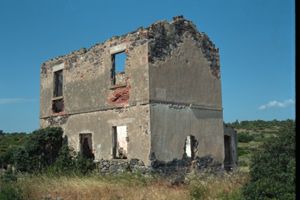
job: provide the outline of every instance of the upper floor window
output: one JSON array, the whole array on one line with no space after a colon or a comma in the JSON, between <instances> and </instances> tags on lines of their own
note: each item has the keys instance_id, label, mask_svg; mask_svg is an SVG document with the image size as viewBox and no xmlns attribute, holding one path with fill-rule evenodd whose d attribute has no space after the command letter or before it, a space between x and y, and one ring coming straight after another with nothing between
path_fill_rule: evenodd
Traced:
<instances>
[{"instance_id":1,"label":"upper floor window","mask_svg":"<svg viewBox=\"0 0 300 200\"><path fill-rule=\"evenodd\" d=\"M53 97L58 97L63 96L63 70L58 70L60 71L55 71L54 74L54 86Z\"/></svg>"},{"instance_id":2,"label":"upper floor window","mask_svg":"<svg viewBox=\"0 0 300 200\"><path fill-rule=\"evenodd\" d=\"M111 64L112 62L111 71L111 84L113 87L124 86L126 85L125 66L126 67L127 54L126 50L128 45L129 44L125 42L111 47L110 46Z\"/></svg>"},{"instance_id":3,"label":"upper floor window","mask_svg":"<svg viewBox=\"0 0 300 200\"><path fill-rule=\"evenodd\" d=\"M127 56L125 52L126 51L122 51L111 55L112 64L111 75L112 85L121 84L119 83L124 83L125 73L126 58Z\"/></svg>"},{"instance_id":4,"label":"upper floor window","mask_svg":"<svg viewBox=\"0 0 300 200\"><path fill-rule=\"evenodd\" d=\"M53 92L52 105L52 109L53 113L59 113L63 111L64 109L63 89L63 71L64 65L63 63L53 67Z\"/></svg>"}]
</instances>

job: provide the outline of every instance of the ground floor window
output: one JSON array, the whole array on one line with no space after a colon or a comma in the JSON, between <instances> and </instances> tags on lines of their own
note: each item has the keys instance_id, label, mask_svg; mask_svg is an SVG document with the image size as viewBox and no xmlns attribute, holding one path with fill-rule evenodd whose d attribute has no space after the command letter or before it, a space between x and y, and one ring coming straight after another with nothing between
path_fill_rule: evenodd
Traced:
<instances>
[{"instance_id":1,"label":"ground floor window","mask_svg":"<svg viewBox=\"0 0 300 200\"><path fill-rule=\"evenodd\" d=\"M127 131L127 127L125 126L113 126L113 158L116 159L127 159L127 146L128 140Z\"/></svg>"},{"instance_id":2,"label":"ground floor window","mask_svg":"<svg viewBox=\"0 0 300 200\"><path fill-rule=\"evenodd\" d=\"M186 156L193 159L195 158L195 153L196 155L198 143L195 137L191 135L190 135L188 136L187 137L185 141L185 148L184 148Z\"/></svg>"},{"instance_id":3,"label":"ground floor window","mask_svg":"<svg viewBox=\"0 0 300 200\"><path fill-rule=\"evenodd\" d=\"M90 133L81 133L80 135L79 133L80 146L80 150L81 154L87 158L91 158L94 159L94 157L92 145L92 134Z\"/></svg>"}]
</instances>

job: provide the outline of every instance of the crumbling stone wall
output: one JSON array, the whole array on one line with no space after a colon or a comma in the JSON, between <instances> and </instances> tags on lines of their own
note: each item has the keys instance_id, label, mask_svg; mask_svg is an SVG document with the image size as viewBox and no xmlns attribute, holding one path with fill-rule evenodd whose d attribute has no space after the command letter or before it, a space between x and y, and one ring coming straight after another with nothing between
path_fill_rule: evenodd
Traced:
<instances>
[{"instance_id":1,"label":"crumbling stone wall","mask_svg":"<svg viewBox=\"0 0 300 200\"><path fill-rule=\"evenodd\" d=\"M109 40L104 43L96 45L88 49L83 49L75 51L70 54L53 59L42 64L41 71L41 110L40 114L41 118L46 118L53 115L51 107L51 103L53 88L53 67L60 64L64 64L64 103L65 107L63 112L59 115L83 113L99 110L110 109L126 105L133 105L140 103L147 102L149 98L148 89L148 74L148 46L142 39L138 39L135 32L134 36L129 35ZM118 47L118 45L125 48L127 55L125 74L126 83L125 87L111 86L111 55L110 51L112 47Z\"/></svg>"},{"instance_id":2,"label":"crumbling stone wall","mask_svg":"<svg viewBox=\"0 0 300 200\"><path fill-rule=\"evenodd\" d=\"M202 157L211 154L218 162L223 162L224 156L224 142L223 117L221 91L220 70L218 50L205 34L197 31L196 27L191 22L180 17L177 17L170 23L163 21L154 24L150 26L149 31L150 38L149 45L149 77L151 110L150 114L151 124L151 152L154 152L159 160L170 161L173 159L181 159L184 153L184 145L186 137L190 135L194 136L198 142L198 148L195 156Z\"/></svg>"},{"instance_id":3,"label":"crumbling stone wall","mask_svg":"<svg viewBox=\"0 0 300 200\"><path fill-rule=\"evenodd\" d=\"M218 50L206 35L198 31L192 22L179 16L173 18L172 22L162 21L153 24L146 28L142 27L130 33L120 36L115 36L105 42L95 45L88 49L84 48L66 55L57 57L42 64L40 75L41 79L40 120L41 127L52 126L61 126L68 137L70 145L79 151L79 133L92 133L93 152L96 160L108 160L112 158L112 126L124 125L128 127L128 159L139 159L147 166L151 164L152 160L151 156L155 153L157 162L170 162L175 159L182 160L184 153L185 138L190 135L195 136L198 142L196 156L201 157L210 155L219 162L224 161L224 139L219 56ZM53 91L53 70L62 67L63 71L63 101L64 109L60 112L56 113L52 111ZM127 56L124 73L115 74L116 84L112 84L112 55L121 51L125 51Z\"/></svg>"}]
</instances>

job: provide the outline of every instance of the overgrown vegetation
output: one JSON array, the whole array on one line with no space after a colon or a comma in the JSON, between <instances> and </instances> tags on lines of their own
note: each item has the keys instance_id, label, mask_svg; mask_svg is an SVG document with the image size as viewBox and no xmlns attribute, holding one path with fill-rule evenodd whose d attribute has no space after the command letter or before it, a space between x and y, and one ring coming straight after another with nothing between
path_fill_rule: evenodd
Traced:
<instances>
[{"instance_id":1,"label":"overgrown vegetation","mask_svg":"<svg viewBox=\"0 0 300 200\"><path fill-rule=\"evenodd\" d=\"M18 184L17 176L14 175L22 176L26 173L33 174L36 176L39 174L49 174L58 176L64 174L64 175L69 174L86 175L94 170L95 166L92 160L86 158L82 155L71 150L64 141L63 137L63 132L61 128L54 127L42 129L37 130L32 133L27 135L23 133L15 133L11 135L2 132L0 142L2 149L0 154L1 170L7 170L2 173L0 183L0 199L7 200L23 199L24 197L22 190L24 190L23 186ZM16 187L18 185L21 187Z\"/></svg>"},{"instance_id":2,"label":"overgrown vegetation","mask_svg":"<svg viewBox=\"0 0 300 200\"><path fill-rule=\"evenodd\" d=\"M22 200L23 198L23 192L21 188L17 185L17 178L12 171L13 170L8 170L3 174L1 175L0 184L0 199L3 200Z\"/></svg>"},{"instance_id":3,"label":"overgrown vegetation","mask_svg":"<svg viewBox=\"0 0 300 200\"><path fill-rule=\"evenodd\" d=\"M12 158L14 150L18 147L25 143L26 139L28 138L28 134L27 134L23 132L17 133L18 132L10 133L4 133L1 129L0 132L0 167L2 168L6 168L6 166L12 162L11 158Z\"/></svg>"},{"instance_id":4,"label":"overgrown vegetation","mask_svg":"<svg viewBox=\"0 0 300 200\"><path fill-rule=\"evenodd\" d=\"M78 153L69 148L63 137L63 130L58 127L50 127L37 130L30 134L26 135L23 133L10 135L6 133L0 143L8 142L11 145L7 145L7 150L0 154L1 165L4 166L10 165L14 166L15 170L19 172L36 173L46 173L67 174L65 173L87 174L95 168L93 161L84 157L81 153Z\"/></svg>"},{"instance_id":5,"label":"overgrown vegetation","mask_svg":"<svg viewBox=\"0 0 300 200\"><path fill-rule=\"evenodd\" d=\"M175 186L166 180L151 174L145 175L138 173L124 173L120 175L99 175L95 168L93 161L76 152L67 145L61 128L52 128L40 129L30 134L20 133L11 134L0 132L0 165L7 170L2 173L0 183L0 199L8 200L13 199L55 199L59 198L66 199L180 199L213 199L230 200L253 199L294 199L295 189L295 122L291 120L277 121L278 120L268 121L257 120L236 122L226 124L235 128L238 134L238 148L240 171L220 176L209 175L197 176L189 175L183 185ZM16 172L12 170L9 166L14 166Z\"/></svg>"},{"instance_id":6,"label":"overgrown vegetation","mask_svg":"<svg viewBox=\"0 0 300 200\"><path fill-rule=\"evenodd\" d=\"M245 187L243 192L246 199L275 199L290 200L295 199L295 181L296 177L295 172L295 126L293 122L289 122L285 127L281 129L276 137L271 138L262 145L261 149L254 153L251 164L250 169L250 174L251 178L249 183Z\"/></svg>"},{"instance_id":7,"label":"overgrown vegetation","mask_svg":"<svg viewBox=\"0 0 300 200\"><path fill-rule=\"evenodd\" d=\"M253 156L254 152L262 148L262 144L263 144L271 138L277 137L280 133L280 131L285 129L292 123L296 123L292 120L288 119L289 120L285 120L279 121L280 120L265 121L261 120L247 121L236 121L232 123L227 123L227 125L233 127L237 131L238 135L238 146L239 166L246 171L248 171L251 164L251 157Z\"/></svg>"},{"instance_id":8,"label":"overgrown vegetation","mask_svg":"<svg viewBox=\"0 0 300 200\"><path fill-rule=\"evenodd\" d=\"M57 158L62 145L63 138L62 137L63 132L61 128L55 128L57 127L51 128L50 127L45 129L40 129L36 131L29 135L29 137L23 145L15 149L13 155L12 160L13 158L13 163L12 163L15 167L17 171L26 172L39 172L53 164Z\"/></svg>"}]
</instances>

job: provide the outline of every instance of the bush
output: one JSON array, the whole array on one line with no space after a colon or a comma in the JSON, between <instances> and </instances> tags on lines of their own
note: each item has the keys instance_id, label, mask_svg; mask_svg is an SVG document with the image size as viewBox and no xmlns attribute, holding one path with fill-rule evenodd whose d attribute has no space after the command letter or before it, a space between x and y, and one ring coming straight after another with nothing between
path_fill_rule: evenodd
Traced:
<instances>
[{"instance_id":1,"label":"bush","mask_svg":"<svg viewBox=\"0 0 300 200\"><path fill-rule=\"evenodd\" d=\"M17 170L20 171L33 172L40 171L45 168L49 166L55 162L58 155L61 147L63 143L63 139L62 136L63 132L61 128L55 127L49 127L44 129L40 129L33 132L26 141L24 145L19 147L14 150L13 157L14 164Z\"/></svg>"},{"instance_id":2,"label":"bush","mask_svg":"<svg viewBox=\"0 0 300 200\"><path fill-rule=\"evenodd\" d=\"M75 161L75 169L77 174L80 174L85 175L93 171L96 167L95 162L94 164L93 159L86 158L86 157L79 153L76 158Z\"/></svg>"},{"instance_id":3,"label":"bush","mask_svg":"<svg viewBox=\"0 0 300 200\"><path fill-rule=\"evenodd\" d=\"M248 143L249 142L253 140L254 140L254 136L249 134L250 133L244 132L239 133L237 134L238 138L238 142Z\"/></svg>"},{"instance_id":4,"label":"bush","mask_svg":"<svg viewBox=\"0 0 300 200\"><path fill-rule=\"evenodd\" d=\"M2 183L0 186L0 199L3 200L22 200L23 198L22 199L22 194L20 190L12 184Z\"/></svg>"},{"instance_id":5,"label":"bush","mask_svg":"<svg viewBox=\"0 0 300 200\"><path fill-rule=\"evenodd\" d=\"M238 155L239 157L245 155L250 154L250 152L248 148L242 147L238 147Z\"/></svg>"},{"instance_id":6,"label":"bush","mask_svg":"<svg viewBox=\"0 0 300 200\"><path fill-rule=\"evenodd\" d=\"M59 127L48 127L48 128L36 130L31 134L27 138L25 143L6 152L5 157L3 154L2 159L11 162L15 167L17 171L24 172L34 173L39 172L54 173L58 174L67 173L86 174L90 172L95 169L95 165L92 159L89 159L69 148L67 143L62 136L64 131Z\"/></svg>"},{"instance_id":7,"label":"bush","mask_svg":"<svg viewBox=\"0 0 300 200\"><path fill-rule=\"evenodd\" d=\"M72 149L71 150L67 144L64 144L61 148L59 152L58 156L55 162L46 170L48 173L63 174L67 173L68 174L73 173L75 166L74 158L76 155L76 154Z\"/></svg>"},{"instance_id":8,"label":"bush","mask_svg":"<svg viewBox=\"0 0 300 200\"><path fill-rule=\"evenodd\" d=\"M92 159L89 159L84 156L80 153L77 153L66 144L64 144L60 150L60 151L55 163L48 168L47 171L48 173L61 174L69 174L85 175L89 173L94 170L96 166Z\"/></svg>"},{"instance_id":9,"label":"bush","mask_svg":"<svg viewBox=\"0 0 300 200\"><path fill-rule=\"evenodd\" d=\"M18 133L4 133L0 131L0 166L3 168L7 168L7 165L12 164L13 164L13 154L14 150L24 144L27 138L28 138L28 134L22 132Z\"/></svg>"},{"instance_id":10,"label":"bush","mask_svg":"<svg viewBox=\"0 0 300 200\"><path fill-rule=\"evenodd\" d=\"M5 172L5 173L1 175L0 180L0 199L3 200L22 200L22 192L19 187L16 186L17 178L13 173L11 169L10 169Z\"/></svg>"},{"instance_id":11,"label":"bush","mask_svg":"<svg viewBox=\"0 0 300 200\"><path fill-rule=\"evenodd\" d=\"M263 144L262 149L256 152L253 156L251 160L250 170L250 174L251 180L245 187L243 191L243 195L245 196L245 199L280 199L284 200L295 199L295 126L293 121L290 121L290 123L286 125L285 129L281 130L277 137L272 138Z\"/></svg>"}]
</instances>

